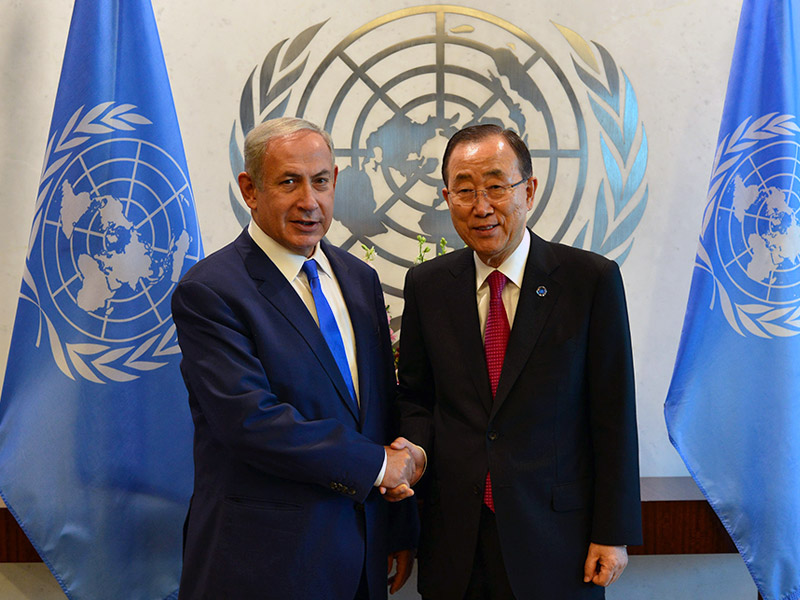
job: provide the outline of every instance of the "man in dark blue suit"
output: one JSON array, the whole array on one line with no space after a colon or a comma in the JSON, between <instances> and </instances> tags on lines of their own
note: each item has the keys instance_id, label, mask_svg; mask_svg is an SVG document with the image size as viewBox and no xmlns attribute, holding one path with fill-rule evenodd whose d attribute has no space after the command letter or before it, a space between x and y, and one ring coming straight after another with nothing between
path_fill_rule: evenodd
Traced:
<instances>
[{"instance_id":1,"label":"man in dark blue suit","mask_svg":"<svg viewBox=\"0 0 800 600\"><path fill-rule=\"evenodd\" d=\"M245 171L239 175L239 186L253 218L248 228L233 242L200 262L188 272L174 292L172 309L183 357L181 365L195 426L195 487L184 531L184 564L180 588L181 599L370 599L386 597L387 556L398 564L391 591L398 590L409 576L415 539L412 502L390 505L380 494L397 501L408 496L421 468L419 453L400 442L385 447L394 436L394 369L383 297L377 274L361 261L321 240L331 223L337 173L330 136L314 125L298 119L276 119L254 128L245 141Z\"/></svg>"},{"instance_id":2,"label":"man in dark blue suit","mask_svg":"<svg viewBox=\"0 0 800 600\"><path fill-rule=\"evenodd\" d=\"M406 278L399 365L402 434L428 451L419 557L419 588L425 600L586 600L603 598L603 588L615 581L627 564L626 544L641 543L637 437L631 344L622 280L616 263L595 254L543 240L525 227L537 185L528 148L515 133L490 124L464 128L450 139L443 160L444 193L456 231L468 246L411 269Z\"/></svg>"}]
</instances>

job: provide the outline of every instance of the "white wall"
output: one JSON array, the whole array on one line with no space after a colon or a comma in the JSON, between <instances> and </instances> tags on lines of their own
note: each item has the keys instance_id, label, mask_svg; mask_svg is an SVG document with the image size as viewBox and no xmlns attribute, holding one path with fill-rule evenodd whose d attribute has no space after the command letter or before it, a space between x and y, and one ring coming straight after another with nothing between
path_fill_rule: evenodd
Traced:
<instances>
[{"instance_id":1,"label":"white wall","mask_svg":"<svg viewBox=\"0 0 800 600\"><path fill-rule=\"evenodd\" d=\"M509 0L502 2L473 1L468 4L518 26L548 47L564 69L571 68L570 50L551 22L567 26L587 40L603 44L629 77L638 97L640 117L647 131L650 152L647 171L650 199L631 253L623 267L629 303L637 376L641 469L644 476L686 475L685 469L667 439L662 410L681 329L738 18L739 3L728 0ZM245 79L279 40L294 37L308 25L329 19L311 45L312 60L317 60L356 28L380 16L415 3L392 0L341 0L336 5L320 0L304 0L301 11L291 2L170 0L153 0L184 142L207 254L230 240L241 230L228 205L229 162L228 142ZM0 127L0 374L4 372L38 182L72 7L70 0L0 0ZM655 593L623 595L623 587L638 580L656 582L666 569L663 585L694 590L709 573L688 567L691 563L709 567L720 580L748 581L739 557L688 558L677 560L638 558L612 598L656 598ZM708 592L686 598L738 598L710 584ZM21 577L17 568L1 567L0 594L5 599L2 576ZM46 598L26 584L21 586L20 598ZM744 597L755 597L755 591L740 587Z\"/></svg>"}]
</instances>

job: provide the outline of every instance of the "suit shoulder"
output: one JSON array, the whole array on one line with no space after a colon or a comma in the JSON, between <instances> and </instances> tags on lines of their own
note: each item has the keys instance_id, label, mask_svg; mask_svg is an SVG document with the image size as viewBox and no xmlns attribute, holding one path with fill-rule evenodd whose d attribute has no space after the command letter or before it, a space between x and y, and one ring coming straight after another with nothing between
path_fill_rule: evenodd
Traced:
<instances>
[{"instance_id":1,"label":"suit shoulder","mask_svg":"<svg viewBox=\"0 0 800 600\"><path fill-rule=\"evenodd\" d=\"M218 280L224 278L236 269L242 267L242 260L240 255L235 247L235 242L231 242L200 260L188 270L181 280L181 283L192 281L211 285Z\"/></svg>"},{"instance_id":2,"label":"suit shoulder","mask_svg":"<svg viewBox=\"0 0 800 600\"><path fill-rule=\"evenodd\" d=\"M329 260L339 261L353 274L365 277L378 277L377 273L374 268L365 261L355 256L347 251L326 242L323 249Z\"/></svg>"},{"instance_id":3,"label":"suit shoulder","mask_svg":"<svg viewBox=\"0 0 800 600\"><path fill-rule=\"evenodd\" d=\"M619 267L616 262L594 252L554 242L545 242L552 250L558 261L561 268L570 272L575 272L587 274L591 273L598 276L609 271L618 271Z\"/></svg>"},{"instance_id":4,"label":"suit shoulder","mask_svg":"<svg viewBox=\"0 0 800 600\"><path fill-rule=\"evenodd\" d=\"M415 280L422 281L434 280L439 278L446 272L459 272L463 269L469 266L473 253L471 249L467 248L462 248L436 257L414 266L409 271Z\"/></svg>"},{"instance_id":5,"label":"suit shoulder","mask_svg":"<svg viewBox=\"0 0 800 600\"><path fill-rule=\"evenodd\" d=\"M329 258L334 257L344 262L349 268L361 268L365 270L374 270L368 263L343 249L326 242L323 246L323 249L325 253Z\"/></svg>"}]
</instances>

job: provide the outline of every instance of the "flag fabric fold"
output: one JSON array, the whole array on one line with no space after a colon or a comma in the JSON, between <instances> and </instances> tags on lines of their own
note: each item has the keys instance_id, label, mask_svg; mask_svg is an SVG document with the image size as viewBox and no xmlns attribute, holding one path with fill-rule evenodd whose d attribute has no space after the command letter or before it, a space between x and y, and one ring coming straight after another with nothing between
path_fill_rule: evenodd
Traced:
<instances>
[{"instance_id":1,"label":"flag fabric fold","mask_svg":"<svg viewBox=\"0 0 800 600\"><path fill-rule=\"evenodd\" d=\"M800 354L800 77L800 13L790 0L745 0L742 8L715 157L679 350L664 410L670 438L690 472L730 534L764 600L797 600L800 596Z\"/></svg>"},{"instance_id":2,"label":"flag fabric fold","mask_svg":"<svg viewBox=\"0 0 800 600\"><path fill-rule=\"evenodd\" d=\"M181 275L202 256L202 246L183 146L153 11L149 0L76 0L51 123L0 404L0 494L48 567L71 600L110 598L176 598L181 564L182 526L192 488L192 424L179 367L180 355L170 310L170 296Z\"/></svg>"}]
</instances>

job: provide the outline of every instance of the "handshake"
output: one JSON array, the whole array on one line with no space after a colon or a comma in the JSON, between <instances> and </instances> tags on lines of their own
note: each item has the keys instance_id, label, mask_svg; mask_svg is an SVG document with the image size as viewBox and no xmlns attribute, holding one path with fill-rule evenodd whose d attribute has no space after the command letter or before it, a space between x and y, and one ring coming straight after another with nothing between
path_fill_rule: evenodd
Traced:
<instances>
[{"instance_id":1,"label":"handshake","mask_svg":"<svg viewBox=\"0 0 800 600\"><path fill-rule=\"evenodd\" d=\"M384 446L387 456L387 463L384 476L379 487L379 491L388 501L396 502L414 495L412 487L421 477L425 468L425 455L422 448L402 437L398 437L390 446Z\"/></svg>"}]
</instances>

